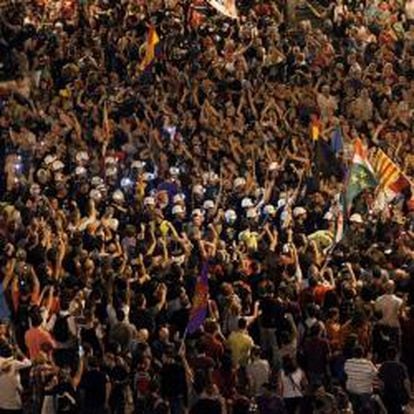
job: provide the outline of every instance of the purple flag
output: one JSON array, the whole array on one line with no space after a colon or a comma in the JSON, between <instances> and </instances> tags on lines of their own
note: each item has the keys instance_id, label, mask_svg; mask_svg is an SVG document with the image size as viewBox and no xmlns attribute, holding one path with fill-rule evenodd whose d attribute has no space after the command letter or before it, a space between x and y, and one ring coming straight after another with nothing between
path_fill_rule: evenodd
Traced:
<instances>
[{"instance_id":1,"label":"purple flag","mask_svg":"<svg viewBox=\"0 0 414 414\"><path fill-rule=\"evenodd\" d=\"M209 286L208 285L208 263L207 261L203 263L202 269L196 284L195 293L193 297L192 309L191 310L189 320L187 327L186 332L190 334L194 333L203 324L205 319L207 315Z\"/></svg>"}]
</instances>

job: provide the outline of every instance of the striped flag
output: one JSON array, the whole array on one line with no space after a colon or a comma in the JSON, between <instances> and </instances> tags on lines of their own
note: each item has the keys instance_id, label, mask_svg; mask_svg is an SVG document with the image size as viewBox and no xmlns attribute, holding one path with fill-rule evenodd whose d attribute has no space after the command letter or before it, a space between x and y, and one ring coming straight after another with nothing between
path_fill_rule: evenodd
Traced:
<instances>
[{"instance_id":1,"label":"striped flag","mask_svg":"<svg viewBox=\"0 0 414 414\"><path fill-rule=\"evenodd\" d=\"M386 195L389 200L400 194L405 189L410 187L410 183L409 181L400 169L388 156L384 151L378 148L371 155L372 165L376 174L380 188Z\"/></svg>"},{"instance_id":2,"label":"striped flag","mask_svg":"<svg viewBox=\"0 0 414 414\"><path fill-rule=\"evenodd\" d=\"M151 67L153 62L157 55L157 46L160 42L160 39L154 26L150 26L147 37L147 40L145 46L145 55L143 60L139 66L139 71L147 71Z\"/></svg>"},{"instance_id":3,"label":"striped flag","mask_svg":"<svg viewBox=\"0 0 414 414\"><path fill-rule=\"evenodd\" d=\"M313 141L318 141L320 135L321 129L321 123L319 119L319 118L316 117L312 119L310 126L310 134Z\"/></svg>"},{"instance_id":4,"label":"striped flag","mask_svg":"<svg viewBox=\"0 0 414 414\"><path fill-rule=\"evenodd\" d=\"M203 263L201 272L197 281L195 292L193 299L192 308L190 314L189 321L186 329L186 333L192 334L199 329L204 322L207 315L208 305L208 295L209 291L208 278L208 263L207 261Z\"/></svg>"}]
</instances>

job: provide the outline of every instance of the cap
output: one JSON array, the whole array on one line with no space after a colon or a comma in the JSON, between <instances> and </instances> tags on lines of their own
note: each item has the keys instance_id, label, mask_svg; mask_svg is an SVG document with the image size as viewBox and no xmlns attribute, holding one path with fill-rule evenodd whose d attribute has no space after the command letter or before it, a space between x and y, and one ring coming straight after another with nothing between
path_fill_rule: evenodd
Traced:
<instances>
[{"instance_id":1,"label":"cap","mask_svg":"<svg viewBox=\"0 0 414 414\"><path fill-rule=\"evenodd\" d=\"M57 171L60 170L64 168L64 164L63 162L59 160L55 160L52 164L52 169L53 171Z\"/></svg>"},{"instance_id":2,"label":"cap","mask_svg":"<svg viewBox=\"0 0 414 414\"><path fill-rule=\"evenodd\" d=\"M355 213L351 215L349 221L353 223L355 223L362 224L363 222L362 216L360 214L356 213Z\"/></svg>"},{"instance_id":3,"label":"cap","mask_svg":"<svg viewBox=\"0 0 414 414\"><path fill-rule=\"evenodd\" d=\"M87 152L85 151L80 151L76 154L75 158L77 162L85 161L89 160L89 156Z\"/></svg>"},{"instance_id":4,"label":"cap","mask_svg":"<svg viewBox=\"0 0 414 414\"><path fill-rule=\"evenodd\" d=\"M242 177L237 177L234 181L234 186L237 187L244 186L246 184L246 180Z\"/></svg>"},{"instance_id":5,"label":"cap","mask_svg":"<svg viewBox=\"0 0 414 414\"><path fill-rule=\"evenodd\" d=\"M146 166L146 162L144 161L136 160L131 163L131 168L134 169L142 169Z\"/></svg>"},{"instance_id":6,"label":"cap","mask_svg":"<svg viewBox=\"0 0 414 414\"><path fill-rule=\"evenodd\" d=\"M144 200L144 205L147 206L151 205L155 205L155 199L152 197L145 197Z\"/></svg>"},{"instance_id":7,"label":"cap","mask_svg":"<svg viewBox=\"0 0 414 414\"><path fill-rule=\"evenodd\" d=\"M75 175L79 176L86 175L87 171L85 167L81 166L77 166L79 167L76 167L75 171Z\"/></svg>"},{"instance_id":8,"label":"cap","mask_svg":"<svg viewBox=\"0 0 414 414\"><path fill-rule=\"evenodd\" d=\"M94 201L98 201L102 199L102 195L100 191L96 189L94 189L90 191L89 195Z\"/></svg>"},{"instance_id":9,"label":"cap","mask_svg":"<svg viewBox=\"0 0 414 414\"><path fill-rule=\"evenodd\" d=\"M263 212L268 215L272 215L275 214L276 210L274 206L269 204L264 207Z\"/></svg>"},{"instance_id":10,"label":"cap","mask_svg":"<svg viewBox=\"0 0 414 414\"><path fill-rule=\"evenodd\" d=\"M112 198L115 202L123 202L125 199L125 197L122 191L118 189L113 193Z\"/></svg>"},{"instance_id":11,"label":"cap","mask_svg":"<svg viewBox=\"0 0 414 414\"><path fill-rule=\"evenodd\" d=\"M277 205L277 209L279 209L285 206L286 204L286 199L282 198L278 200Z\"/></svg>"},{"instance_id":12,"label":"cap","mask_svg":"<svg viewBox=\"0 0 414 414\"><path fill-rule=\"evenodd\" d=\"M105 172L106 176L110 177L116 175L118 171L116 166L114 165L110 165L106 168Z\"/></svg>"},{"instance_id":13,"label":"cap","mask_svg":"<svg viewBox=\"0 0 414 414\"><path fill-rule=\"evenodd\" d=\"M195 209L192 211L192 215L193 217L196 216L202 216L204 215L201 209Z\"/></svg>"},{"instance_id":14,"label":"cap","mask_svg":"<svg viewBox=\"0 0 414 414\"><path fill-rule=\"evenodd\" d=\"M116 160L117 161L115 157L111 156L109 156L105 158L105 164L116 164Z\"/></svg>"},{"instance_id":15,"label":"cap","mask_svg":"<svg viewBox=\"0 0 414 414\"><path fill-rule=\"evenodd\" d=\"M180 172L179 168L175 167L171 167L169 170L170 175L174 176L178 176Z\"/></svg>"},{"instance_id":16,"label":"cap","mask_svg":"<svg viewBox=\"0 0 414 414\"><path fill-rule=\"evenodd\" d=\"M96 187L97 186L101 184L103 184L103 180L102 178L98 176L94 176L91 181L92 186Z\"/></svg>"},{"instance_id":17,"label":"cap","mask_svg":"<svg viewBox=\"0 0 414 414\"><path fill-rule=\"evenodd\" d=\"M213 209L215 205L213 201L211 200L206 200L203 204L203 208L207 210L208 209Z\"/></svg>"},{"instance_id":18,"label":"cap","mask_svg":"<svg viewBox=\"0 0 414 414\"><path fill-rule=\"evenodd\" d=\"M173 199L173 203L175 204L181 202L183 202L185 199L186 198L184 193L178 193L174 195Z\"/></svg>"},{"instance_id":19,"label":"cap","mask_svg":"<svg viewBox=\"0 0 414 414\"><path fill-rule=\"evenodd\" d=\"M226 211L224 217L225 215L225 219L227 222L231 221L235 221L237 219L237 215L235 211L231 209L230 209Z\"/></svg>"},{"instance_id":20,"label":"cap","mask_svg":"<svg viewBox=\"0 0 414 414\"><path fill-rule=\"evenodd\" d=\"M45 165L48 166L52 164L53 162L57 160L57 156L55 155L50 155L50 154L46 156L44 160Z\"/></svg>"},{"instance_id":21,"label":"cap","mask_svg":"<svg viewBox=\"0 0 414 414\"><path fill-rule=\"evenodd\" d=\"M306 209L302 207L298 206L300 207L295 207L293 210L293 216L296 217L300 216L301 215L306 214Z\"/></svg>"},{"instance_id":22,"label":"cap","mask_svg":"<svg viewBox=\"0 0 414 414\"><path fill-rule=\"evenodd\" d=\"M184 213L184 210L182 206L180 205L174 205L174 207L172 209L172 214L180 214Z\"/></svg>"},{"instance_id":23,"label":"cap","mask_svg":"<svg viewBox=\"0 0 414 414\"><path fill-rule=\"evenodd\" d=\"M243 197L241 204L242 208L248 208L253 207L253 203L251 199L252 198L246 197L244 199Z\"/></svg>"}]
</instances>

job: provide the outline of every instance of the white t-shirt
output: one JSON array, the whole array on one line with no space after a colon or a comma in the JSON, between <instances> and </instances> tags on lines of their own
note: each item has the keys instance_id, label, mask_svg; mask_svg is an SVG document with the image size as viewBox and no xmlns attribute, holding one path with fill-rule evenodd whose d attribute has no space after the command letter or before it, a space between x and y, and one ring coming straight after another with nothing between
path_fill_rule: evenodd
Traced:
<instances>
[{"instance_id":1,"label":"white t-shirt","mask_svg":"<svg viewBox=\"0 0 414 414\"><path fill-rule=\"evenodd\" d=\"M246 367L247 375L250 381L251 387L252 387L251 391L253 395L259 394L261 390L263 385L269 381L270 371L270 367L268 361L261 359L257 359L251 363Z\"/></svg>"},{"instance_id":2,"label":"white t-shirt","mask_svg":"<svg viewBox=\"0 0 414 414\"><path fill-rule=\"evenodd\" d=\"M373 382L376 375L377 371L375 367L372 362L366 359L358 358L351 358L346 361L344 368L346 375L347 375L346 388L349 392L357 394L369 394L373 392Z\"/></svg>"},{"instance_id":3,"label":"white t-shirt","mask_svg":"<svg viewBox=\"0 0 414 414\"><path fill-rule=\"evenodd\" d=\"M5 358L0 358L0 409L9 410L18 410L22 408L21 393L23 389L21 384L19 371L22 369L27 368L31 366L31 361L27 359L21 362L13 359L10 361Z\"/></svg>"},{"instance_id":4,"label":"white t-shirt","mask_svg":"<svg viewBox=\"0 0 414 414\"><path fill-rule=\"evenodd\" d=\"M391 327L396 328L400 327L399 318L399 314L403 301L402 299L393 294L384 294L377 299L375 305L375 309L382 312L382 318L380 322L384 325Z\"/></svg>"},{"instance_id":5,"label":"white t-shirt","mask_svg":"<svg viewBox=\"0 0 414 414\"><path fill-rule=\"evenodd\" d=\"M305 377L304 373L299 367L294 372L287 376L283 370L281 374L282 391L284 399L293 398L298 398L303 397L302 387L301 385Z\"/></svg>"}]
</instances>

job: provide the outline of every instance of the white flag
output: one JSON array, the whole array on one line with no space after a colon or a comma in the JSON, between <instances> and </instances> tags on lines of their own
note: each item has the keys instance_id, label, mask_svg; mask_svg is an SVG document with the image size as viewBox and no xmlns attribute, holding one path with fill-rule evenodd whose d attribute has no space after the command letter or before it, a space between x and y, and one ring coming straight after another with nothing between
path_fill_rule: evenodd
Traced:
<instances>
[{"instance_id":1,"label":"white flag","mask_svg":"<svg viewBox=\"0 0 414 414\"><path fill-rule=\"evenodd\" d=\"M223 14L230 18L237 19L238 17L235 0L207 0L208 3L218 11Z\"/></svg>"}]
</instances>

